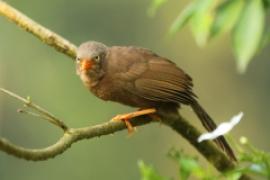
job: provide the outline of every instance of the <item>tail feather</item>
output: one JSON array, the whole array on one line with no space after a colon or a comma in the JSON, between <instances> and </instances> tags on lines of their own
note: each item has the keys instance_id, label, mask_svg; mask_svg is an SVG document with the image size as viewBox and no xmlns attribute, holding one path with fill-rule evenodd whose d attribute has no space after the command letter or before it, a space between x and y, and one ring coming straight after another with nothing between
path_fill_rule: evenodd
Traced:
<instances>
[{"instance_id":1,"label":"tail feather","mask_svg":"<svg viewBox=\"0 0 270 180\"><path fill-rule=\"evenodd\" d=\"M201 121L202 125L206 128L207 131L213 131L217 126L210 116L207 113L200 105L196 100L195 100L191 105L194 111L198 117ZM229 157L234 160L237 161L237 160L233 151L230 146L226 140L222 135L213 141L223 150L224 150Z\"/></svg>"}]
</instances>

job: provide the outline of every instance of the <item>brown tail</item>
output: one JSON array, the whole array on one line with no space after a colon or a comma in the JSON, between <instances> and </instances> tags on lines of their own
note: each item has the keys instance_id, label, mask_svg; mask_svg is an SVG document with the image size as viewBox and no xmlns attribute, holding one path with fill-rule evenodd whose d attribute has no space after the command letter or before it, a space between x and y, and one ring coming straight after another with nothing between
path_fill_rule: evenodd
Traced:
<instances>
[{"instance_id":1,"label":"brown tail","mask_svg":"<svg viewBox=\"0 0 270 180\"><path fill-rule=\"evenodd\" d=\"M200 105L195 99L194 102L191 104L192 108L200 120L203 125L206 129L208 131L213 131L217 127L215 123L212 119L207 113ZM236 157L235 156L233 151L226 140L223 136L221 136L216 139L215 138L215 143L223 150L224 150L229 157L234 160L237 161Z\"/></svg>"}]
</instances>

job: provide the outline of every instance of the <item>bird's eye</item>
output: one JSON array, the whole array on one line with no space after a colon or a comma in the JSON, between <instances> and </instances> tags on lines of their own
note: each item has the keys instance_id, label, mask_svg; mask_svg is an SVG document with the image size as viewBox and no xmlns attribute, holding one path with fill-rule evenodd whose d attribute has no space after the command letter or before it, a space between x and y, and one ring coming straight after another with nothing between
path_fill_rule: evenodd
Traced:
<instances>
[{"instance_id":1,"label":"bird's eye","mask_svg":"<svg viewBox=\"0 0 270 180\"><path fill-rule=\"evenodd\" d=\"M76 60L76 62L79 62L80 60L81 59L77 57Z\"/></svg>"},{"instance_id":2,"label":"bird's eye","mask_svg":"<svg viewBox=\"0 0 270 180\"><path fill-rule=\"evenodd\" d=\"M94 57L95 61L99 62L100 60L100 56L96 56Z\"/></svg>"}]
</instances>

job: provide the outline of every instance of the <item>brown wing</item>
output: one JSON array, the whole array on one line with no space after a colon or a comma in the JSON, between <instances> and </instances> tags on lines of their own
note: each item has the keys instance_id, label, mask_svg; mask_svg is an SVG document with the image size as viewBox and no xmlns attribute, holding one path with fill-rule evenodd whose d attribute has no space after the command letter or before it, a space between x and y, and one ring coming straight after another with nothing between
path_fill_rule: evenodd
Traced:
<instances>
[{"instance_id":1,"label":"brown wing","mask_svg":"<svg viewBox=\"0 0 270 180\"><path fill-rule=\"evenodd\" d=\"M167 102L172 102L179 103L190 104L193 99L194 95L191 90L192 86L192 82L191 78L173 63L167 59L157 56L156 54L146 53L144 49L140 49L132 53L136 53L136 57L140 59L131 64L128 69L125 73L121 73L121 78L129 81L129 85L123 87L130 92L149 100ZM138 56L141 52L142 56Z\"/></svg>"},{"instance_id":2,"label":"brown wing","mask_svg":"<svg viewBox=\"0 0 270 180\"><path fill-rule=\"evenodd\" d=\"M121 80L120 82L124 82L120 89L123 88L129 92L135 94L135 95L152 101L163 102L168 102L190 104L197 115L201 121L204 127L209 131L211 131L216 128L216 125L209 115L207 113L199 104L194 98L195 96L192 91L192 80L184 71L179 68L172 62L155 54L148 50L129 47L122 51L122 48L118 48L118 52L115 48L114 53L116 58L111 58L116 61L111 64L121 66L121 71L117 67L118 71L114 75L116 79ZM226 141L223 136L215 140L218 146L220 146L232 159L236 160L233 152L229 145Z\"/></svg>"}]
</instances>

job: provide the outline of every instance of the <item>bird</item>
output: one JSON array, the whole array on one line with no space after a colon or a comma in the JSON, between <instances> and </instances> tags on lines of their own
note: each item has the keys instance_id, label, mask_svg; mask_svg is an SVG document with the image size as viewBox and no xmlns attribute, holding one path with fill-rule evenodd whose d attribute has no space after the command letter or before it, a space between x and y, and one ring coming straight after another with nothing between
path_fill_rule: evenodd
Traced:
<instances>
[{"instance_id":1,"label":"bird","mask_svg":"<svg viewBox=\"0 0 270 180\"><path fill-rule=\"evenodd\" d=\"M213 131L217 126L213 120L199 103L195 94L192 89L193 85L192 78L173 62L166 58L159 55L148 49L134 46L108 46L102 43L95 41L88 41L81 44L78 48L76 54L76 72L86 88L90 90L94 95L103 100L116 102L133 107L140 108L136 112L118 115L113 118L114 121L124 121L128 129L132 132L132 126L129 120L134 117L153 113L160 109L171 109L177 111L180 105L189 105L193 110L207 131ZM224 137L220 136L214 141L230 158L236 161L236 158L232 149Z\"/></svg>"}]
</instances>

